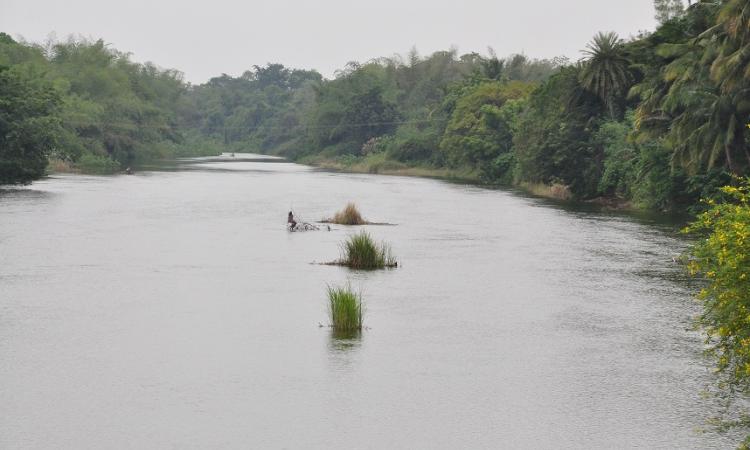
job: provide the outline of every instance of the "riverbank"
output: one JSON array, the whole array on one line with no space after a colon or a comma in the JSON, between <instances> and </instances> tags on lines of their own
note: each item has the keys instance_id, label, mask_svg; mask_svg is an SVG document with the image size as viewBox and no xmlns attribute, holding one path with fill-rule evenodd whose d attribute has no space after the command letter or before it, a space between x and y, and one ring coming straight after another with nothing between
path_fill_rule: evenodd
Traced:
<instances>
[{"instance_id":1,"label":"riverbank","mask_svg":"<svg viewBox=\"0 0 750 450\"><path fill-rule=\"evenodd\" d=\"M388 159L380 155L373 155L361 158L353 157L340 157L332 158L318 155L301 158L295 162L324 169L346 172L418 177L433 178L465 182L475 184L481 184L479 174L474 170L467 168L452 169L446 168L439 168L421 165L411 165L398 161Z\"/></svg>"},{"instance_id":2,"label":"riverbank","mask_svg":"<svg viewBox=\"0 0 750 450\"><path fill-rule=\"evenodd\" d=\"M398 161L387 159L381 153L364 157L338 157L334 158L318 155L305 157L294 162L324 169L344 172L432 178L478 185L488 187L497 187L502 185L489 185L482 182L478 171L467 167L454 169L415 165L411 165ZM570 204L579 203L591 204L606 210L629 212L643 212L648 211L628 200L614 197L599 197L583 200L576 200L568 187L558 183L551 184L522 182L505 186L518 189L527 194L537 197Z\"/></svg>"},{"instance_id":3,"label":"riverbank","mask_svg":"<svg viewBox=\"0 0 750 450\"><path fill-rule=\"evenodd\" d=\"M624 199L611 197L597 197L592 199L576 200L567 186L557 183L549 185L541 183L531 183L525 182L507 185L490 185L483 182L478 171L467 167L455 168L441 168L424 165L411 165L403 162L387 159L383 153L361 157L348 156L330 157L315 155L304 157L293 162L333 171L440 179L446 181L471 184L490 188L495 187L515 188L529 195L568 204L590 204L606 210L629 212L648 212L649 210ZM76 163L57 159L50 160L47 169L47 174L64 173L107 175L119 173L124 170L119 164L107 158L86 156ZM134 165L133 169L138 170L143 165ZM207 156L205 153L193 156Z\"/></svg>"},{"instance_id":4,"label":"riverbank","mask_svg":"<svg viewBox=\"0 0 750 450\"><path fill-rule=\"evenodd\" d=\"M224 153L220 150L212 148L201 150L195 148L191 148L192 151L176 152L158 157L139 160L128 166L124 166L117 161L105 156L89 154L84 154L76 161L65 160L58 158L53 158L48 161L46 171L47 175L58 173L67 173L97 175L112 175L118 173L125 172L128 167L137 170L149 167L153 165L172 161L179 158L192 157L202 157L219 156Z\"/></svg>"}]
</instances>

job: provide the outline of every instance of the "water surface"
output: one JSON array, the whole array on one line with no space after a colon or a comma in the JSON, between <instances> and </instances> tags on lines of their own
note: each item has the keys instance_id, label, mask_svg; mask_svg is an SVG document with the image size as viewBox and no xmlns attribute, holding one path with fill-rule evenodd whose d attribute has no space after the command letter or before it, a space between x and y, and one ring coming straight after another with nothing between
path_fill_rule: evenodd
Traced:
<instances>
[{"instance_id":1,"label":"water surface","mask_svg":"<svg viewBox=\"0 0 750 450\"><path fill-rule=\"evenodd\" d=\"M670 262L685 246L670 228L618 215L568 210L513 193L424 179L332 173L252 155L191 161L174 169L110 177L57 175L26 188L0 190L0 448L725 448L735 446L737 437L699 431L718 406L699 393L712 383L708 362L701 355L701 338L690 326L698 308L680 268ZM287 233L284 224L289 209L310 222L332 214L353 199L369 220L399 225L366 227L376 238L389 241L401 264L395 271L363 272L313 264L338 258L340 242L355 229L336 225L331 232ZM325 284L349 282L365 294L367 328L358 339L335 339L327 328Z\"/></svg>"}]
</instances>

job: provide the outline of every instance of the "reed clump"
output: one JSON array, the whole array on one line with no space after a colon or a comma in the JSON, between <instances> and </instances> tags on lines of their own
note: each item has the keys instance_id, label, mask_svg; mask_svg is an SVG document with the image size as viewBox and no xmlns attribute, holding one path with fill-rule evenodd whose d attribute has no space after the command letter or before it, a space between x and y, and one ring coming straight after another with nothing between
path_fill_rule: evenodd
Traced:
<instances>
[{"instance_id":1,"label":"reed clump","mask_svg":"<svg viewBox=\"0 0 750 450\"><path fill-rule=\"evenodd\" d=\"M342 258L339 263L354 269L367 270L380 269L388 267L397 267L397 262L392 253L390 246L384 242L377 244L367 232L363 231L362 232L352 235L345 241L342 247Z\"/></svg>"},{"instance_id":2,"label":"reed clump","mask_svg":"<svg viewBox=\"0 0 750 450\"><path fill-rule=\"evenodd\" d=\"M358 331L362 329L364 309L361 294L357 293L352 290L350 284L342 287L336 287L328 286L329 311L331 326L335 331L344 332Z\"/></svg>"},{"instance_id":3,"label":"reed clump","mask_svg":"<svg viewBox=\"0 0 750 450\"><path fill-rule=\"evenodd\" d=\"M364 225L368 223L362 216L354 203L351 202L346 205L344 209L338 212L331 218L324 220L324 222L345 225Z\"/></svg>"}]
</instances>

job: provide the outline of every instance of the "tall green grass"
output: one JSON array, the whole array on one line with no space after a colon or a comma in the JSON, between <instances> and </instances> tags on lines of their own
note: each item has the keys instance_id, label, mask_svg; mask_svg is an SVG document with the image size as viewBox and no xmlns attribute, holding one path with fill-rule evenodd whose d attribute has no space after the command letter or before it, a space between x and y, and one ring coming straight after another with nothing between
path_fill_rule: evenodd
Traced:
<instances>
[{"instance_id":1,"label":"tall green grass","mask_svg":"<svg viewBox=\"0 0 750 450\"><path fill-rule=\"evenodd\" d=\"M343 332L362 330L363 318L363 305L361 295L352 291L351 286L349 285L342 287L336 287L328 286L329 311L332 328L336 331Z\"/></svg>"},{"instance_id":2,"label":"tall green grass","mask_svg":"<svg viewBox=\"0 0 750 450\"><path fill-rule=\"evenodd\" d=\"M385 243L377 244L367 232L363 231L362 232L352 235L345 241L342 247L342 264L354 269L361 269L365 270L380 269L387 267L396 267L397 263L389 245Z\"/></svg>"}]
</instances>

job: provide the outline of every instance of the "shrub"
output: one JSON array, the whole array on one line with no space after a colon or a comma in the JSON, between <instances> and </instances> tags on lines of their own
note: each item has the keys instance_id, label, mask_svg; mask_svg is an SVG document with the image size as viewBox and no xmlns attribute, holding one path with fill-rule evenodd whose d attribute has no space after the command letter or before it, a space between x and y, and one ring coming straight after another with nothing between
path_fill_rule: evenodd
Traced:
<instances>
[{"instance_id":1,"label":"shrub","mask_svg":"<svg viewBox=\"0 0 750 450\"><path fill-rule=\"evenodd\" d=\"M107 156L86 153L81 156L76 165L80 170L86 173L103 174L109 174L114 173L120 170L120 163Z\"/></svg>"},{"instance_id":2,"label":"shrub","mask_svg":"<svg viewBox=\"0 0 750 450\"><path fill-rule=\"evenodd\" d=\"M747 322L750 303L750 179L746 179L738 186L727 186L721 189L730 199L720 204L708 199L709 210L701 214L685 231L699 233L703 238L698 240L692 250L693 257L688 266L691 273L703 275L708 283L698 296L704 303L704 312L701 318L711 345L710 351L716 358L719 372L726 376L729 385L740 388L746 391L750 390L750 327Z\"/></svg>"}]
</instances>

